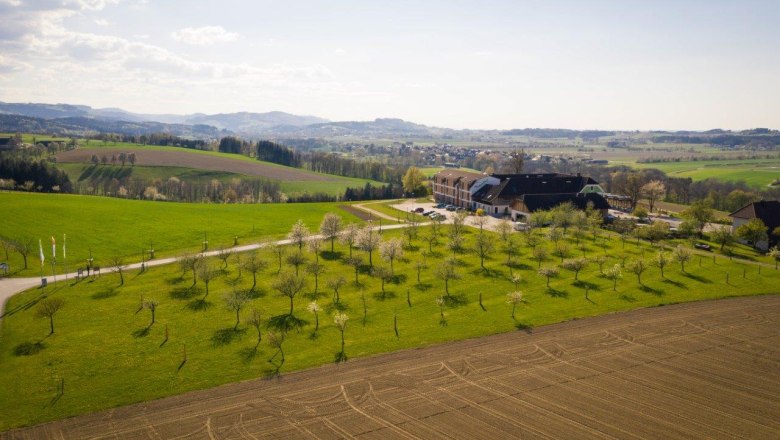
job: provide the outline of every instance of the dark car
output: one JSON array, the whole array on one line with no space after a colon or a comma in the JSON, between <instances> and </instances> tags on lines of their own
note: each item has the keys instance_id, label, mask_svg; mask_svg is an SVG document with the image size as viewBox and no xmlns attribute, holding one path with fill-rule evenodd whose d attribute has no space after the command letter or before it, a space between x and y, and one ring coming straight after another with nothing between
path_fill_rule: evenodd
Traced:
<instances>
[{"instance_id":1,"label":"dark car","mask_svg":"<svg viewBox=\"0 0 780 440\"><path fill-rule=\"evenodd\" d=\"M452 205L448 205L444 208L448 211L454 211L458 208L456 206Z\"/></svg>"},{"instance_id":2,"label":"dark car","mask_svg":"<svg viewBox=\"0 0 780 440\"><path fill-rule=\"evenodd\" d=\"M703 243L697 243L693 246L697 249L699 249L709 251L711 250L711 246L707 244Z\"/></svg>"},{"instance_id":3,"label":"dark car","mask_svg":"<svg viewBox=\"0 0 780 440\"><path fill-rule=\"evenodd\" d=\"M442 203L440 203L436 205L435 208L440 209L441 209L445 208L446 204Z\"/></svg>"},{"instance_id":4,"label":"dark car","mask_svg":"<svg viewBox=\"0 0 780 440\"><path fill-rule=\"evenodd\" d=\"M414 210L415 213L423 213L425 211L424 208L420 207L419 207Z\"/></svg>"},{"instance_id":5,"label":"dark car","mask_svg":"<svg viewBox=\"0 0 780 440\"><path fill-rule=\"evenodd\" d=\"M428 217L426 216L430 216L436 212L434 211L428 211L426 212L425 212L421 215Z\"/></svg>"}]
</instances>

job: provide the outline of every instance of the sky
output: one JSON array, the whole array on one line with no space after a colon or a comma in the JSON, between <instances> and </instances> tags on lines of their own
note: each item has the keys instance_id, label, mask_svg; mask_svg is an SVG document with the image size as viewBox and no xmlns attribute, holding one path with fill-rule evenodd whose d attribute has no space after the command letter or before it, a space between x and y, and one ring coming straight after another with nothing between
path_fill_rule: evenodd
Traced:
<instances>
[{"instance_id":1,"label":"sky","mask_svg":"<svg viewBox=\"0 0 780 440\"><path fill-rule=\"evenodd\" d=\"M83 104L98 108L113 107L141 113L209 113L282 111L339 120L370 120L381 117L395 117L428 125L453 128L498 129L537 127L584 129L649 130L780 128L780 1L733 0L497 1L485 0L367 1L97 0L0 0L0 101Z\"/></svg>"}]
</instances>

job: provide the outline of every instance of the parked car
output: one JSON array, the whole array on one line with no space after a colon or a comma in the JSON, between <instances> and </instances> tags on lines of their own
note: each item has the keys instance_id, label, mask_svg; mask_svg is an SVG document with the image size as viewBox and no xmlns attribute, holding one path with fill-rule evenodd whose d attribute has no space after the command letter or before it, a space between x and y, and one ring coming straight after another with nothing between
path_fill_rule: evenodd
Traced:
<instances>
[{"instance_id":1,"label":"parked car","mask_svg":"<svg viewBox=\"0 0 780 440\"><path fill-rule=\"evenodd\" d=\"M435 205L435 208L440 209L442 209L446 207L446 204L442 203L437 203L439 204Z\"/></svg>"},{"instance_id":2,"label":"parked car","mask_svg":"<svg viewBox=\"0 0 780 440\"><path fill-rule=\"evenodd\" d=\"M526 231L530 230L530 226L526 223L515 223L514 226L514 230L517 231Z\"/></svg>"},{"instance_id":3,"label":"parked car","mask_svg":"<svg viewBox=\"0 0 780 440\"><path fill-rule=\"evenodd\" d=\"M423 213L425 211L423 207L419 207L414 210L415 213Z\"/></svg>"},{"instance_id":4,"label":"parked car","mask_svg":"<svg viewBox=\"0 0 780 440\"><path fill-rule=\"evenodd\" d=\"M457 209L456 206L452 205L448 205L444 208L448 211L455 211Z\"/></svg>"},{"instance_id":5,"label":"parked car","mask_svg":"<svg viewBox=\"0 0 780 440\"><path fill-rule=\"evenodd\" d=\"M694 247L697 249L699 249L709 251L711 250L711 246L707 244L703 243L695 243Z\"/></svg>"},{"instance_id":6,"label":"parked car","mask_svg":"<svg viewBox=\"0 0 780 440\"><path fill-rule=\"evenodd\" d=\"M432 216L430 215L437 213L434 211L428 211L421 214L424 216Z\"/></svg>"}]
</instances>

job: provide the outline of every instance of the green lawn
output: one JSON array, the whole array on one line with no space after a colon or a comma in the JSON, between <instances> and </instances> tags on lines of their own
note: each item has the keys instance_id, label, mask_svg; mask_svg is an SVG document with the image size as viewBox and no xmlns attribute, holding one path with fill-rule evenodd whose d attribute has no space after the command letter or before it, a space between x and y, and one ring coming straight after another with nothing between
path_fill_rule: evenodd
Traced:
<instances>
[{"instance_id":1,"label":"green lawn","mask_svg":"<svg viewBox=\"0 0 780 440\"><path fill-rule=\"evenodd\" d=\"M0 206L4 214L1 235L12 238L27 237L35 240L35 248L28 258L28 269L24 270L21 256L13 251L10 255L10 263L14 276L35 276L39 274L38 251L38 239L42 240L47 258L45 272L51 274L49 237L53 235L61 245L62 235L67 233L68 262L72 271L77 264L83 265L91 247L96 264L104 266L113 255L125 256L127 261L141 261L141 249L149 249L150 241L154 242L156 257L172 256L187 251L200 250L206 232L211 249L221 246L232 246L234 237L239 236L239 244L246 244L270 237L281 237L288 232L290 224L301 218L311 229L318 229L325 212L336 212L348 222L360 221L356 217L339 208L339 203L223 205L141 201L102 197L11 192L0 192ZM0 249L0 261L5 261L5 256ZM63 268L60 263L56 268L60 273Z\"/></svg>"},{"instance_id":2,"label":"green lawn","mask_svg":"<svg viewBox=\"0 0 780 440\"><path fill-rule=\"evenodd\" d=\"M726 181L743 181L750 185L757 187L765 187L776 179L780 179L780 160L762 159L747 159L743 160L701 161L668 162L656 163L635 163L630 165L639 168L655 168L663 171L672 177L689 177L695 180L703 180L709 178L714 178Z\"/></svg>"},{"instance_id":3,"label":"green lawn","mask_svg":"<svg viewBox=\"0 0 780 440\"><path fill-rule=\"evenodd\" d=\"M13 297L8 304L9 313L3 320L0 341L0 430L21 426L273 374L276 367L267 361L277 352L263 341L255 352L256 332L245 323L251 309L261 310L265 319L287 314L289 301L277 295L271 285L276 277L276 259L266 250L260 254L271 266L258 276L258 286L249 304L241 311L242 322L235 331L235 313L227 309L222 296L234 291L249 291L252 277L245 272L239 279L234 260L210 286L206 297L202 280L193 287L190 273L183 276L176 264L125 274L124 286L114 274L43 290L35 289ZM355 285L353 268L344 262L350 250L337 243L335 254L321 253L319 259L326 271L319 281L320 292L315 295L313 277L307 274L307 287L295 300L295 317L308 321L301 330L288 333L283 346L287 358L280 374L336 361L341 339L331 317L338 308L350 316L346 330L346 355L351 358L504 332L530 329L542 325L618 311L688 301L744 295L776 293L780 272L766 266L759 275L757 266L723 258L692 258L684 273L675 261L666 266L664 279L657 268L649 268L642 276L642 284L625 268L614 292L611 281L601 277L597 264L591 263L574 282L574 273L564 270L546 286L527 245L519 245L520 255L508 268L505 255L495 252L486 262L487 271L481 270L477 256L469 251L456 253L456 271L463 279L450 282L450 296L443 307L444 320L435 299L444 295L444 284L435 273L453 253L445 248L448 227L443 228L441 239L428 257L418 284L415 264L429 245L418 238L395 265L396 276L382 295L379 279L370 276L365 264ZM571 237L568 241L571 255L608 256L606 267L644 257L648 262L658 251L645 243L624 245L616 237L593 242L588 236L581 251ZM63 299L66 304L56 316L56 332L48 337L48 320L35 318L36 304L43 297ZM509 271L520 276L519 287L525 295L513 321L505 295L515 289ZM275 228L281 233L289 228L293 218L304 216L316 224L321 216L299 206L287 221L276 215ZM335 305L325 282L341 275L348 281L340 290L341 304ZM213 227L230 236L229 215L217 218L216 211L211 211ZM142 299L159 301L155 324L150 326L150 311L138 309ZM305 307L315 297L323 308L319 315L319 331L314 335L314 317ZM470 249L479 233L469 228L464 246ZM558 266L558 256L542 260L542 267ZM401 231L385 231L384 239L401 236ZM175 232L174 222L165 222L170 233ZM304 254L310 262L316 257L305 249ZM381 261L376 251L372 256L375 266ZM422 227L419 235L427 235L430 227ZM392 324L397 316L398 338ZM367 259L365 252L354 250L355 254ZM64 395L57 392L64 379ZM293 208L274 204L275 209ZM541 246L553 247L544 239ZM283 271L293 271L286 263Z\"/></svg>"}]
</instances>

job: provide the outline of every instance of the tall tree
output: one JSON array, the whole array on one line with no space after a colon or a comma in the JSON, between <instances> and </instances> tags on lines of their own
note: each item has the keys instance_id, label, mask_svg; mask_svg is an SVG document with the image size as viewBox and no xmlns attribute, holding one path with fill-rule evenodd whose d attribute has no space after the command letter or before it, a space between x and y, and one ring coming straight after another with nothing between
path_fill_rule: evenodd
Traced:
<instances>
[{"instance_id":1,"label":"tall tree","mask_svg":"<svg viewBox=\"0 0 780 440\"><path fill-rule=\"evenodd\" d=\"M641 193L648 202L650 212L653 212L655 203L656 201L661 199L665 196L666 192L666 188L663 182L657 180L653 180L641 186Z\"/></svg>"},{"instance_id":2,"label":"tall tree","mask_svg":"<svg viewBox=\"0 0 780 440\"><path fill-rule=\"evenodd\" d=\"M288 234L288 239L294 244L298 247L299 252L302 251L303 244L310 235L309 229L305 225L302 220L299 219L293 226Z\"/></svg>"},{"instance_id":3,"label":"tall tree","mask_svg":"<svg viewBox=\"0 0 780 440\"><path fill-rule=\"evenodd\" d=\"M54 316L64 305L64 301L59 298L45 298L38 303L36 312L36 316L43 318L48 318L50 321L50 334L54 334Z\"/></svg>"},{"instance_id":4,"label":"tall tree","mask_svg":"<svg viewBox=\"0 0 780 440\"><path fill-rule=\"evenodd\" d=\"M298 294L305 288L305 280L297 275L289 272L283 272L273 284L273 288L279 292L280 296L286 297L289 299L290 305L289 315L292 316L294 311L294 297Z\"/></svg>"},{"instance_id":5,"label":"tall tree","mask_svg":"<svg viewBox=\"0 0 780 440\"><path fill-rule=\"evenodd\" d=\"M335 214L331 213L326 213L320 226L320 232L324 238L330 240L331 244L331 253L335 252L334 251L334 244L335 240L341 232L342 228L342 221L341 217Z\"/></svg>"}]
</instances>

